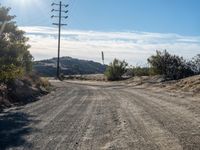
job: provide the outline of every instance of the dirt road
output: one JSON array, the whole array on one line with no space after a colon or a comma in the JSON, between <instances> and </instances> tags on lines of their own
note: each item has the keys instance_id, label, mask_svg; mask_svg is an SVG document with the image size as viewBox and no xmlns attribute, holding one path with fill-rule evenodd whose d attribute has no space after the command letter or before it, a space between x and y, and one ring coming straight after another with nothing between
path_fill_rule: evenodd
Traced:
<instances>
[{"instance_id":1,"label":"dirt road","mask_svg":"<svg viewBox=\"0 0 200 150\"><path fill-rule=\"evenodd\" d=\"M76 150L74 149L85 150L113 149L134 150L182 150L200 150L200 98L166 93L167 92L158 92L141 88L127 87L123 85L111 84L81 84L69 82L52 82L56 87L55 91L41 98L40 100L22 107L14 108L6 111L0 115L0 149L30 149L34 150L41 149L53 150L57 149L62 150Z\"/></svg>"}]
</instances>

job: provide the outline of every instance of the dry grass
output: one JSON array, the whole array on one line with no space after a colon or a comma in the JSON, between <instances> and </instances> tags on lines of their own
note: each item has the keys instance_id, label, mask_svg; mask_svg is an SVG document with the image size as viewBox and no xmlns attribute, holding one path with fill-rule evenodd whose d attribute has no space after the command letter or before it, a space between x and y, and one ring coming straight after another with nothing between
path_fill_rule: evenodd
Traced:
<instances>
[{"instance_id":1,"label":"dry grass","mask_svg":"<svg viewBox=\"0 0 200 150\"><path fill-rule=\"evenodd\" d=\"M172 83L169 87L168 85L168 89L177 90L187 91L196 93L200 93L200 75L196 75L198 76L187 77L189 78L182 79L178 81L173 84Z\"/></svg>"},{"instance_id":2,"label":"dry grass","mask_svg":"<svg viewBox=\"0 0 200 150\"><path fill-rule=\"evenodd\" d=\"M119 81L121 82L129 85L130 86L134 86L147 87L151 89L152 88L157 88L169 91L175 91L189 92L196 95L200 94L200 75L195 75L197 76L193 76L185 78L180 80L164 81L164 78L161 76L150 76L134 77L130 79L123 81Z\"/></svg>"},{"instance_id":3,"label":"dry grass","mask_svg":"<svg viewBox=\"0 0 200 150\"><path fill-rule=\"evenodd\" d=\"M32 74L33 75L28 75L23 77L19 79L15 79L15 81L11 84L7 90L7 87L4 85L0 85L0 109L1 111L3 107L4 108L12 106L14 104L24 104L37 100L37 97L48 93L51 89L51 85L49 81L45 78L40 78L39 76Z\"/></svg>"}]
</instances>

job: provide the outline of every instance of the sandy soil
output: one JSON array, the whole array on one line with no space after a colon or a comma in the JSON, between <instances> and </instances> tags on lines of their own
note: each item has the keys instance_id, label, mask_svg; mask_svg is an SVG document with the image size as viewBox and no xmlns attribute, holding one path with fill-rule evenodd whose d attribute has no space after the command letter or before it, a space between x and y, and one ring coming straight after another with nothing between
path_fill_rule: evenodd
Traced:
<instances>
[{"instance_id":1,"label":"sandy soil","mask_svg":"<svg viewBox=\"0 0 200 150\"><path fill-rule=\"evenodd\" d=\"M182 93L170 93L164 90L141 87L126 86L122 84L97 82L84 82L66 81L62 82L52 81L52 84L56 86L56 90L48 95L41 97L41 100L25 106L13 108L6 111L0 115L0 149L30 149L34 150L41 149L56 150L54 149L65 150L99 150L103 149L150 150L200 150L200 96L192 96Z\"/></svg>"}]
</instances>

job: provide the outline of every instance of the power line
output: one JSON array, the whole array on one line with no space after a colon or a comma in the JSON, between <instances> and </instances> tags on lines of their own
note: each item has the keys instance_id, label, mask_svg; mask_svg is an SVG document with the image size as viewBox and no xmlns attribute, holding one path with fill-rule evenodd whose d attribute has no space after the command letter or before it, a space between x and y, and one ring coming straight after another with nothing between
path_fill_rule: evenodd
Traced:
<instances>
[{"instance_id":1,"label":"power line","mask_svg":"<svg viewBox=\"0 0 200 150\"><path fill-rule=\"evenodd\" d=\"M59 9L54 9L54 8L50 11L53 12L59 12L59 13L58 17L57 15L52 15L51 18L59 18L58 23L51 23L54 25L58 26L58 51L57 66L57 78L60 79L60 42L61 30L61 26L65 26L68 24L63 24L62 21L62 19L66 19L69 17L66 15L68 12L69 11L65 9L67 9L69 5L67 4L62 4L62 1L58 2L60 3L53 3L51 4L52 8L54 6L59 6ZM64 15L66 16L62 16L62 13L66 14Z\"/></svg>"}]
</instances>

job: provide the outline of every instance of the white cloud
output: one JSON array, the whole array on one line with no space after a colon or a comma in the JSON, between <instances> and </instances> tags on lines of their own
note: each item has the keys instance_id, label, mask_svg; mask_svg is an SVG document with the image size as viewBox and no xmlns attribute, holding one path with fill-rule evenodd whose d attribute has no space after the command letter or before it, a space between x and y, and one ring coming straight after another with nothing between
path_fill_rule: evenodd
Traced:
<instances>
[{"instance_id":1,"label":"white cloud","mask_svg":"<svg viewBox=\"0 0 200 150\"><path fill-rule=\"evenodd\" d=\"M62 30L61 53L62 56L69 56L83 59L87 59L96 61L101 62L101 51L104 51L105 55L106 63L108 63L115 58L124 59L133 65L138 64L145 64L147 58L153 54L155 54L155 50L162 50L167 49L171 53L176 54L182 56L186 58L190 58L194 56L200 52L200 36L183 36L176 34L149 33L147 32L102 32L92 31L70 30ZM30 50L36 60L49 58L57 56L57 29L49 27L41 27L36 26L32 27L19 27L26 31L27 35L30 39L31 48Z\"/></svg>"}]
</instances>

